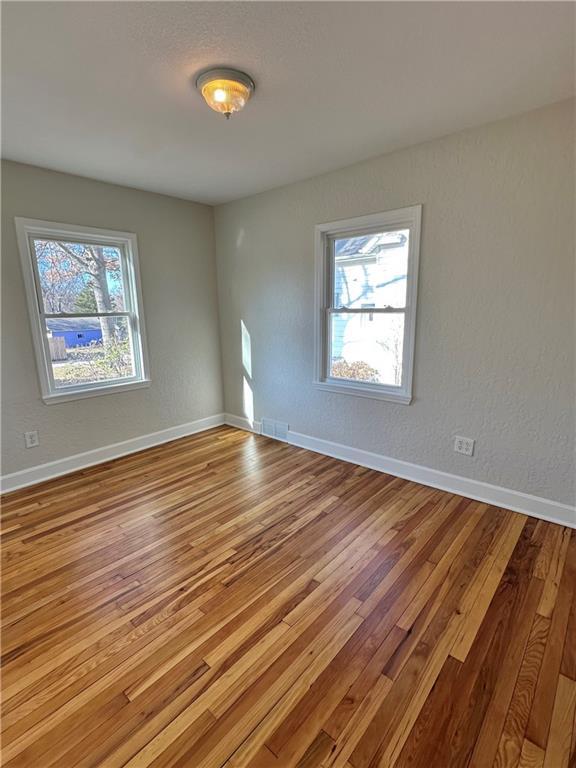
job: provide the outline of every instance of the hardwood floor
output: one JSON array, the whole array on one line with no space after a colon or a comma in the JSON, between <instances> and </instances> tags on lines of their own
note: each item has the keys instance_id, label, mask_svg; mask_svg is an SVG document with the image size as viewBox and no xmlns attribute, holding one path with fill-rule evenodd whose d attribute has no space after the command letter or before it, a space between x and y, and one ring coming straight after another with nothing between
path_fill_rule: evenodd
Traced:
<instances>
[{"instance_id":1,"label":"hardwood floor","mask_svg":"<svg viewBox=\"0 0 576 768\"><path fill-rule=\"evenodd\" d=\"M482 504L223 426L5 497L3 513L3 763L6 767L183 766L191 768L250 766L453 768L562 768L575 765L576 657L576 531Z\"/></svg>"}]
</instances>

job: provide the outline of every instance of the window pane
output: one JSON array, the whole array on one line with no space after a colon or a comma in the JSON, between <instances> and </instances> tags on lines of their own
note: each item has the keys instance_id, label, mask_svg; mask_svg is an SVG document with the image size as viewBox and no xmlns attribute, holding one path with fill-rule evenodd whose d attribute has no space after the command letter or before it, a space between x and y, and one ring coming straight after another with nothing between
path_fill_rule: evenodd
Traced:
<instances>
[{"instance_id":1,"label":"window pane","mask_svg":"<svg viewBox=\"0 0 576 768\"><path fill-rule=\"evenodd\" d=\"M36 257L45 313L81 313L125 311L124 288L122 276L120 249L116 247L39 239L35 238L33 242L33 251Z\"/></svg>"},{"instance_id":2,"label":"window pane","mask_svg":"<svg viewBox=\"0 0 576 768\"><path fill-rule=\"evenodd\" d=\"M96 383L107 381L117 381L135 376L134 355L129 322L127 317L108 316L99 318L90 317L80 318L48 318L46 322L52 369L56 387L61 388L73 385Z\"/></svg>"},{"instance_id":3,"label":"window pane","mask_svg":"<svg viewBox=\"0 0 576 768\"><path fill-rule=\"evenodd\" d=\"M334 240L334 282L333 307L362 308L366 306L404 308L406 299L409 229L363 235L349 238L338 238Z\"/></svg>"},{"instance_id":4,"label":"window pane","mask_svg":"<svg viewBox=\"0 0 576 768\"><path fill-rule=\"evenodd\" d=\"M403 336L404 331L404 314L368 313L331 313L330 377L376 383L392 386L400 386L402 377Z\"/></svg>"}]
</instances>

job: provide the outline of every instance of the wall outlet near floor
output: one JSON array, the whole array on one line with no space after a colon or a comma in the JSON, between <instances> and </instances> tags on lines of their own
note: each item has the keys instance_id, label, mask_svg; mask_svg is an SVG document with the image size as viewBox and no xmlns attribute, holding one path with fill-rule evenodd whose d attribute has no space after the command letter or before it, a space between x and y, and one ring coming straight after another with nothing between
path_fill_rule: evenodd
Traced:
<instances>
[{"instance_id":1,"label":"wall outlet near floor","mask_svg":"<svg viewBox=\"0 0 576 768\"><path fill-rule=\"evenodd\" d=\"M461 454L468 456L473 456L474 452L475 440L470 438L459 436L454 436L454 451Z\"/></svg>"},{"instance_id":2,"label":"wall outlet near floor","mask_svg":"<svg viewBox=\"0 0 576 768\"><path fill-rule=\"evenodd\" d=\"M38 431L30 431L24 433L24 437L25 443L26 448L31 448L39 446L39 440Z\"/></svg>"},{"instance_id":3,"label":"wall outlet near floor","mask_svg":"<svg viewBox=\"0 0 576 768\"><path fill-rule=\"evenodd\" d=\"M268 418L262 418L261 423L261 434L277 439L285 441L287 440L287 435L289 428L288 423L276 421Z\"/></svg>"}]
</instances>

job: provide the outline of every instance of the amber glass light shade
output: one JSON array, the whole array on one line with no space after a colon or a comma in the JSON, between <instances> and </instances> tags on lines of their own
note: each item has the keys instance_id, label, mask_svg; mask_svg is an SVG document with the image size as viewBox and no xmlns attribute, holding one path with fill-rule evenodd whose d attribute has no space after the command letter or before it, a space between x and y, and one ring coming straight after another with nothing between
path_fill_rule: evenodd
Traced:
<instances>
[{"instance_id":1,"label":"amber glass light shade","mask_svg":"<svg viewBox=\"0 0 576 768\"><path fill-rule=\"evenodd\" d=\"M234 113L242 110L251 96L254 89L254 84L251 78L246 74L232 70L219 69L205 72L198 76L196 83L197 88L210 108L224 115L228 118Z\"/></svg>"}]
</instances>

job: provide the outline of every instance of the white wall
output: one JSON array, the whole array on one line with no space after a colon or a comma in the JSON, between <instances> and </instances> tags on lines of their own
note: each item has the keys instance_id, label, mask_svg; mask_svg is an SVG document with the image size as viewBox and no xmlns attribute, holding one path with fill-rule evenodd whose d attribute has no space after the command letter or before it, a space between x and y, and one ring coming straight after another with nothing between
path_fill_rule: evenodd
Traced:
<instances>
[{"instance_id":1,"label":"white wall","mask_svg":"<svg viewBox=\"0 0 576 768\"><path fill-rule=\"evenodd\" d=\"M3 393L2 444L2 471L6 474L220 413L222 400L213 233L213 211L210 207L11 162L2 162L2 379ZM149 388L46 406L41 400L14 226L14 216L19 216L133 232L137 233L152 383ZM28 450L24 449L23 431L38 429L41 446Z\"/></svg>"},{"instance_id":2,"label":"white wall","mask_svg":"<svg viewBox=\"0 0 576 768\"><path fill-rule=\"evenodd\" d=\"M575 364L574 272L574 105L571 101L388 155L320 177L218 207L215 213L225 411L243 416L242 320L251 336L254 415L287 421L293 431L568 504L574 504ZM206 206L10 162L2 163L3 474L7 474L221 413L223 406L214 256L213 210ZM41 401L14 229L15 215L136 232L138 236L152 379L151 388L47 406ZM316 223L417 204L424 205L413 405L407 406L318 391L313 388L313 231ZM452 453L454 433L477 439L476 457L470 459ZM22 433L35 428L40 432L40 448L25 450Z\"/></svg>"},{"instance_id":3,"label":"white wall","mask_svg":"<svg viewBox=\"0 0 576 768\"><path fill-rule=\"evenodd\" d=\"M243 370L241 356L241 320L251 336L255 418L268 417L286 421L294 431L569 504L574 502L574 350L574 103L568 102L390 154L329 174L218 207L215 218L226 411L243 415ZM413 404L406 406L313 389L313 231L317 223L418 204L424 205ZM453 434L476 438L476 456L472 459L452 453Z\"/></svg>"}]
</instances>

